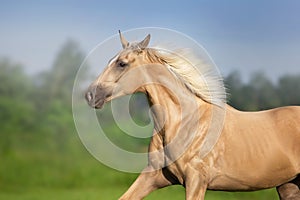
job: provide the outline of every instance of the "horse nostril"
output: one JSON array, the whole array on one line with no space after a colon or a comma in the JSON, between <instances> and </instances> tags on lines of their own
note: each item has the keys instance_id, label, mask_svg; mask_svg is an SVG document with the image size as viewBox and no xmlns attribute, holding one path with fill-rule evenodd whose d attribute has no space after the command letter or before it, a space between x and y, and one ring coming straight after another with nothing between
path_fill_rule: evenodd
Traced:
<instances>
[{"instance_id":1,"label":"horse nostril","mask_svg":"<svg viewBox=\"0 0 300 200\"><path fill-rule=\"evenodd\" d=\"M92 98L93 100L93 96L92 92L87 92L85 96L87 101L90 102L91 102Z\"/></svg>"}]
</instances>

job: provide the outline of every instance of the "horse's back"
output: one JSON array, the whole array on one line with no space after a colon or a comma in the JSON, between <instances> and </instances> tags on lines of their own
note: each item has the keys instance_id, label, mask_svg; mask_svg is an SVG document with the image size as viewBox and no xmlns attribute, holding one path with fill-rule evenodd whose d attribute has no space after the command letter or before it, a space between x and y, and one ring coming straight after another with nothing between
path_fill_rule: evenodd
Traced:
<instances>
[{"instance_id":1,"label":"horse's back","mask_svg":"<svg viewBox=\"0 0 300 200\"><path fill-rule=\"evenodd\" d=\"M264 111L248 113L249 120L249 124L253 123L257 130L252 133L253 137L253 143L260 144L262 149L265 149L265 153L267 154L267 149L271 155L275 154L275 158L277 156L274 152L280 153L280 150L288 160L294 164L298 171L300 168L300 106L286 106ZM258 148L255 144L251 144L255 146Z\"/></svg>"},{"instance_id":2,"label":"horse's back","mask_svg":"<svg viewBox=\"0 0 300 200\"><path fill-rule=\"evenodd\" d=\"M263 137L264 136L268 137L268 139L275 138L281 139L286 138L296 140L300 139L300 106L287 106L268 110L255 112L239 112L241 113L236 115L237 118L241 118L237 120L240 122L239 125L243 125L247 128L246 126L252 127L251 133L248 132L249 135L259 136Z\"/></svg>"}]
</instances>

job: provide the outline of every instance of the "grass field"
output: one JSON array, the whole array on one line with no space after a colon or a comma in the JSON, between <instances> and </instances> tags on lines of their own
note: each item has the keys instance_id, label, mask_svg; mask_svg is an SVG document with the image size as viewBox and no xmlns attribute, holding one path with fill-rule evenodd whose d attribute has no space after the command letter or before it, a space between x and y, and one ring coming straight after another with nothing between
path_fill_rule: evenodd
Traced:
<instances>
[{"instance_id":1,"label":"grass field","mask_svg":"<svg viewBox=\"0 0 300 200\"><path fill-rule=\"evenodd\" d=\"M124 186L120 186L116 185L114 186L109 186L98 188L39 188L21 189L17 191L5 191L0 193L0 199L7 200L53 200L51 199L60 200L115 200L122 195L121 194L128 189ZM234 193L222 192L208 191L206 195L206 200L256 200L274 200L278 199L274 191L270 191L245 193ZM165 188L154 192L148 196L145 200L158 200L162 199L167 200L183 200L185 197L185 193L183 188L179 186L173 186L171 187Z\"/></svg>"},{"instance_id":2,"label":"grass field","mask_svg":"<svg viewBox=\"0 0 300 200\"><path fill-rule=\"evenodd\" d=\"M109 168L103 165L92 157L84 148L76 136L69 137L61 143L52 141L57 141L55 135L50 136L42 134L38 136L16 134L11 136L10 147L8 151L3 149L0 153L0 200L83 200L114 200L121 196L135 179L138 175L120 172ZM219 200L223 199L230 200L278 200L276 190L269 190L256 192L238 193L208 191L206 195L206 200ZM145 200L161 200L159 199L182 200L185 196L185 192L183 187L179 186L173 186L153 192Z\"/></svg>"}]
</instances>

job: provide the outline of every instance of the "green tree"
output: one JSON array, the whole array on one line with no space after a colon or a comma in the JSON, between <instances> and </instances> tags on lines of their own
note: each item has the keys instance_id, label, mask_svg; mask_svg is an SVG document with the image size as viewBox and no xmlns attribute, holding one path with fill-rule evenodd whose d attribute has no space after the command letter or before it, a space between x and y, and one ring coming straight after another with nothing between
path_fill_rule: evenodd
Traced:
<instances>
[{"instance_id":1,"label":"green tree","mask_svg":"<svg viewBox=\"0 0 300 200\"><path fill-rule=\"evenodd\" d=\"M276 86L266 77L264 73L260 72L257 72L253 74L249 83L249 85L253 87L254 90L252 95L253 95L252 101L256 104L256 110L270 109L271 108L277 107L280 105L280 101L276 91Z\"/></svg>"},{"instance_id":2,"label":"green tree","mask_svg":"<svg viewBox=\"0 0 300 200\"><path fill-rule=\"evenodd\" d=\"M252 85L248 84L245 84L242 80L240 75L238 71L234 71L225 78L225 84L227 88L228 95L228 103L234 107L241 110L257 110L257 107L255 99L257 94L256 95L255 89Z\"/></svg>"},{"instance_id":3,"label":"green tree","mask_svg":"<svg viewBox=\"0 0 300 200\"><path fill-rule=\"evenodd\" d=\"M277 83L273 83L261 72L257 72L252 75L249 82L245 83L242 81L238 72L234 71L225 78L225 84L228 89L227 90L229 94L228 97L228 103L238 109L251 111L258 110L268 109L281 106L294 105L300 105L300 75L286 75L281 77Z\"/></svg>"},{"instance_id":4,"label":"green tree","mask_svg":"<svg viewBox=\"0 0 300 200\"><path fill-rule=\"evenodd\" d=\"M35 112L34 105L31 99L34 98L33 92L34 88L30 78L25 74L21 65L15 64L7 59L0 59L0 78L1 82L0 87L0 148L0 154L5 153L11 150L13 141L13 139L17 133L30 133L35 123Z\"/></svg>"},{"instance_id":5,"label":"green tree","mask_svg":"<svg viewBox=\"0 0 300 200\"><path fill-rule=\"evenodd\" d=\"M67 145L72 141L76 133L72 113L72 96L73 84L78 70L84 58L84 54L80 49L78 44L72 40L68 40L62 47L57 56L50 70L40 74L36 77L38 85L36 104L37 108L39 111L40 131L46 133L51 133L54 138L57 148L65 150L70 147Z\"/></svg>"},{"instance_id":6,"label":"green tree","mask_svg":"<svg viewBox=\"0 0 300 200\"><path fill-rule=\"evenodd\" d=\"M277 92L280 97L282 107L284 105L300 105L300 75L286 75L284 76L283 76L279 79Z\"/></svg>"},{"instance_id":7,"label":"green tree","mask_svg":"<svg viewBox=\"0 0 300 200\"><path fill-rule=\"evenodd\" d=\"M42 107L45 107L44 104L48 105L58 100L69 107L70 107L72 98L72 90L75 77L78 70L84 58L84 55L80 49L78 44L74 40L69 40L64 44L62 48L59 52L50 71L45 72L39 75L41 77L37 77L40 81L40 88L39 88L41 96L40 98L41 102L40 103Z\"/></svg>"},{"instance_id":8,"label":"green tree","mask_svg":"<svg viewBox=\"0 0 300 200\"><path fill-rule=\"evenodd\" d=\"M238 98L241 91L242 86L243 88L243 83L241 79L240 73L237 71L233 71L224 79L227 95L227 100L229 104L237 108L242 108L243 100L242 98Z\"/></svg>"}]
</instances>

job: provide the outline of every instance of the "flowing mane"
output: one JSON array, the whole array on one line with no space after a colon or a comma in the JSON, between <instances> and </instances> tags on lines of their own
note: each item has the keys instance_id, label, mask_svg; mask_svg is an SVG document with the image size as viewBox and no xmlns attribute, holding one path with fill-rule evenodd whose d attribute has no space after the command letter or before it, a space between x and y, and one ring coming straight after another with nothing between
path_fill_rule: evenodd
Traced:
<instances>
[{"instance_id":1,"label":"flowing mane","mask_svg":"<svg viewBox=\"0 0 300 200\"><path fill-rule=\"evenodd\" d=\"M215 69L211 66L205 63L200 59L193 55L191 51L185 50L168 51L164 49L160 48L145 48L146 55L150 62L159 63L166 66L174 76L176 76L186 87L191 92L205 101L217 105L221 105L226 102L226 94L225 89L222 78Z\"/></svg>"}]
</instances>

